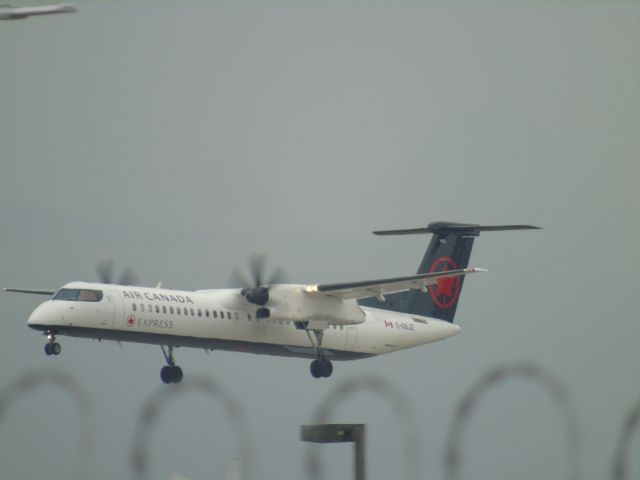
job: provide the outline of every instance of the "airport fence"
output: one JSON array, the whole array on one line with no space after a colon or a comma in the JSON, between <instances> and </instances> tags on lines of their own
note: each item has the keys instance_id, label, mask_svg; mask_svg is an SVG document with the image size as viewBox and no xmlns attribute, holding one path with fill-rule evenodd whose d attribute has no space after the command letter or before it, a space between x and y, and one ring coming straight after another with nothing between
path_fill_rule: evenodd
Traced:
<instances>
[{"instance_id":1,"label":"airport fence","mask_svg":"<svg viewBox=\"0 0 640 480\"><path fill-rule=\"evenodd\" d=\"M446 480L462 480L461 469L464 458L463 445L469 421L476 414L478 403L489 390L516 379L528 380L546 391L562 416L566 433L567 455L567 475L569 480L581 480L581 452L582 440L579 420L564 383L550 371L531 363L508 363L491 369L469 388L460 400L450 421L445 441L443 465ZM137 480L146 480L149 476L150 457L148 451L149 440L158 424L162 421L162 414L169 404L192 392L203 395L222 406L225 421L229 422L237 436L238 454L232 476L236 480L259 479L254 456L254 449L245 414L240 401L220 383L204 376L188 376L180 385L160 386L143 404L138 413L129 463L132 477ZM389 407L404 435L404 471L401 478L412 480L420 478L418 463L421 452L420 436L408 401L402 391L380 376L364 376L336 384L318 404L311 419L312 424L327 424L331 419L331 414L342 403L355 394L363 392L383 399ZM0 386L0 430L4 414L22 397L35 394L42 386L55 386L68 394L74 401L81 425L73 476L77 480L88 479L88 461L92 456L96 433L91 426L91 399L85 388L64 371L47 369L26 372L4 385ZM623 418L610 471L610 478L614 480L628 480L631 474L629 466L632 444L640 422L640 398ZM310 443L305 449L304 466L308 480L319 480L323 478L321 448ZM292 431L293 442L297 433Z\"/></svg>"}]
</instances>

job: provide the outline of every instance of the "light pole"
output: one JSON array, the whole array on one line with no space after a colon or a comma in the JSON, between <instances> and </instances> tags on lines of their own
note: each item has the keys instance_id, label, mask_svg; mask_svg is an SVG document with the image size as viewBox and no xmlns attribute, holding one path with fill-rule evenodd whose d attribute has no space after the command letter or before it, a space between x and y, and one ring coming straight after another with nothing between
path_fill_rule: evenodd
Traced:
<instances>
[{"instance_id":1,"label":"light pole","mask_svg":"<svg viewBox=\"0 0 640 480\"><path fill-rule=\"evenodd\" d=\"M355 480L365 480L365 424L317 424L315 425L305 425L301 426L301 440L307 442L322 443L354 442L354 457Z\"/></svg>"}]
</instances>

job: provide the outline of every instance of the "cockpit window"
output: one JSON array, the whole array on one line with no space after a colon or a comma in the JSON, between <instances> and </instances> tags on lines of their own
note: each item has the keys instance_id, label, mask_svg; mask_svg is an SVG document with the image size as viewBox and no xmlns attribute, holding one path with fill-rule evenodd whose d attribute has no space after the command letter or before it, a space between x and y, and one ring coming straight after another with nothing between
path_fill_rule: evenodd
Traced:
<instances>
[{"instance_id":1,"label":"cockpit window","mask_svg":"<svg viewBox=\"0 0 640 480\"><path fill-rule=\"evenodd\" d=\"M101 290L78 289L71 289L63 288L58 291L53 298L53 300L79 301L92 302L98 302L103 299L103 294Z\"/></svg>"},{"instance_id":2,"label":"cockpit window","mask_svg":"<svg viewBox=\"0 0 640 480\"><path fill-rule=\"evenodd\" d=\"M98 290L94 290L80 289L78 296L78 301L87 301L96 302L102 300L102 292Z\"/></svg>"}]
</instances>

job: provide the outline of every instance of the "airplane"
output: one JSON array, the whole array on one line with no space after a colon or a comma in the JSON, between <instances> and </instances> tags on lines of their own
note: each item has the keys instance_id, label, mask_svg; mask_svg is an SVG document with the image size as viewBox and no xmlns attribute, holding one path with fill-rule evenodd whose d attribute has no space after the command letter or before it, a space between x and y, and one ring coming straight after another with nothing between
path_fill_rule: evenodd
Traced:
<instances>
[{"instance_id":1,"label":"airplane","mask_svg":"<svg viewBox=\"0 0 640 480\"><path fill-rule=\"evenodd\" d=\"M309 371L314 378L327 378L333 374L333 361L362 359L422 345L447 338L458 333L461 328L453 322L465 275L484 270L468 266L474 240L481 232L532 229L540 228L529 225L509 225L487 226L446 222L434 222L423 228L375 231L376 235L433 234L416 275L342 283L308 285L304 284L262 284L262 272L254 271L255 285L246 287L188 291L72 281L56 291L48 290L5 288L7 292L47 295L51 298L39 305L28 318L28 326L43 333L47 338L44 354L57 356L62 352L56 336L65 336L160 345L166 364L161 368L160 376L163 383L180 383L184 372L175 362L173 350L178 347L202 348L206 351L220 350L312 359Z\"/></svg>"},{"instance_id":2,"label":"airplane","mask_svg":"<svg viewBox=\"0 0 640 480\"><path fill-rule=\"evenodd\" d=\"M75 6L68 4L57 4L53 5L19 7L10 5L0 5L0 20L8 20L25 19L32 16L65 13L73 13L77 11Z\"/></svg>"}]
</instances>

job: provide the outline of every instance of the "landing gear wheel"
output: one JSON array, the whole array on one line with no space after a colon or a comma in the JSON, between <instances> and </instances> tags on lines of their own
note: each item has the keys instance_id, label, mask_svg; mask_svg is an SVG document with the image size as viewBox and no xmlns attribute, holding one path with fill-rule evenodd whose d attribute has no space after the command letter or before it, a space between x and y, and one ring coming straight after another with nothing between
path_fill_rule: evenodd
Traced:
<instances>
[{"instance_id":1,"label":"landing gear wheel","mask_svg":"<svg viewBox=\"0 0 640 480\"><path fill-rule=\"evenodd\" d=\"M51 343L49 343L45 344L44 350L46 355L59 355L61 352L61 347L59 343L55 342Z\"/></svg>"},{"instance_id":2,"label":"landing gear wheel","mask_svg":"<svg viewBox=\"0 0 640 480\"><path fill-rule=\"evenodd\" d=\"M161 349L168 365L161 368L160 375L161 379L165 384L174 383L179 383L183 377L183 373L181 368L175 364L173 356L173 350L174 346L169 345L166 351L164 346L161 346Z\"/></svg>"},{"instance_id":3,"label":"landing gear wheel","mask_svg":"<svg viewBox=\"0 0 640 480\"><path fill-rule=\"evenodd\" d=\"M170 368L169 375L172 383L180 383L183 377L183 373L181 368L178 366L173 366L171 367Z\"/></svg>"},{"instance_id":4,"label":"landing gear wheel","mask_svg":"<svg viewBox=\"0 0 640 480\"><path fill-rule=\"evenodd\" d=\"M171 379L170 374L171 367L167 365L161 368L160 375L161 379L163 383L167 384L171 383Z\"/></svg>"},{"instance_id":5,"label":"landing gear wheel","mask_svg":"<svg viewBox=\"0 0 640 480\"><path fill-rule=\"evenodd\" d=\"M327 378L331 376L333 371L333 366L331 361L330 360L322 359L320 362L320 372L322 376L323 377Z\"/></svg>"},{"instance_id":6,"label":"landing gear wheel","mask_svg":"<svg viewBox=\"0 0 640 480\"><path fill-rule=\"evenodd\" d=\"M59 343L55 342L55 332L51 330L48 330L44 332L48 340L44 347L44 351L46 355L50 356L51 355L59 355L61 352L61 347Z\"/></svg>"},{"instance_id":7,"label":"landing gear wheel","mask_svg":"<svg viewBox=\"0 0 640 480\"><path fill-rule=\"evenodd\" d=\"M160 375L161 379L165 384L174 383L180 383L183 377L182 369L178 366L171 366L167 365L161 368Z\"/></svg>"},{"instance_id":8,"label":"landing gear wheel","mask_svg":"<svg viewBox=\"0 0 640 480\"><path fill-rule=\"evenodd\" d=\"M311 362L310 367L310 371L311 375L315 378L322 378L321 361L317 359Z\"/></svg>"}]
</instances>

